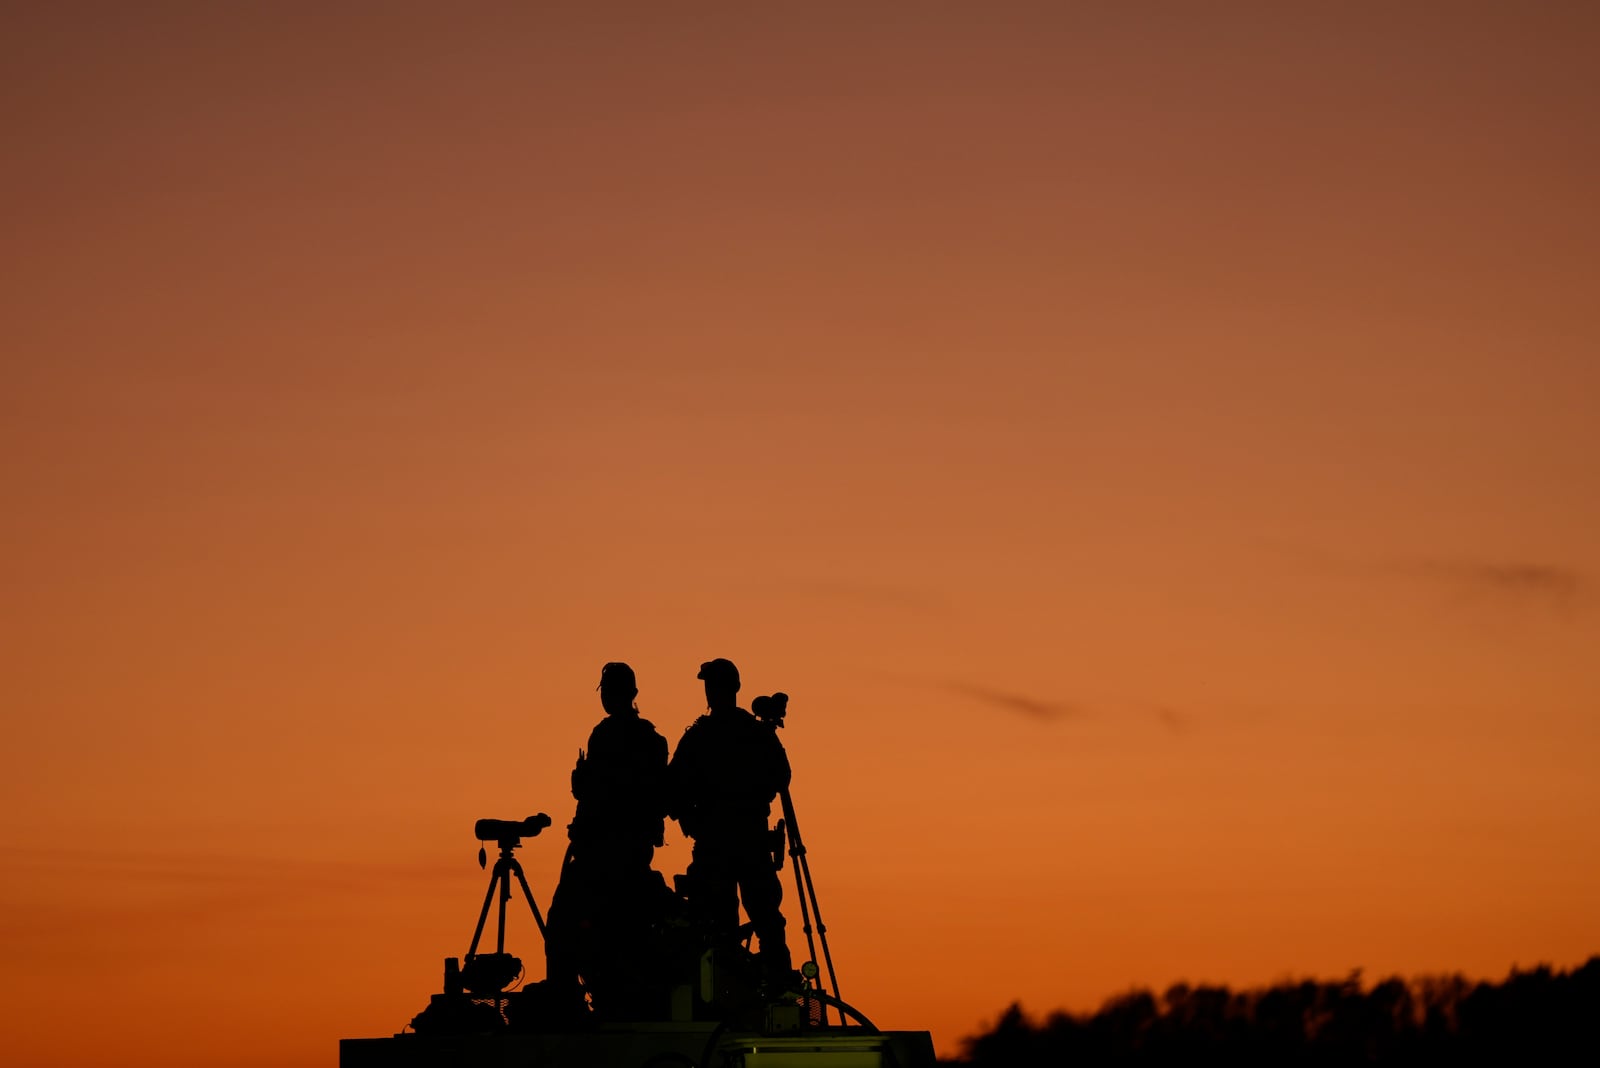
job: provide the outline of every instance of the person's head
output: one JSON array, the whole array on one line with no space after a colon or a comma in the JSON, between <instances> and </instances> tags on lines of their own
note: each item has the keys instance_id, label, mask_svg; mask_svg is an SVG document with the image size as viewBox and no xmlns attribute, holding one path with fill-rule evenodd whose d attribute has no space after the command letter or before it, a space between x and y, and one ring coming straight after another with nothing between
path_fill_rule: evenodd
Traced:
<instances>
[{"instance_id":1,"label":"person's head","mask_svg":"<svg viewBox=\"0 0 1600 1068\"><path fill-rule=\"evenodd\" d=\"M707 707L713 711L722 708L736 706L736 696L740 688L740 680L737 668L731 661L721 658L702 663L697 677L704 681Z\"/></svg>"},{"instance_id":2,"label":"person's head","mask_svg":"<svg viewBox=\"0 0 1600 1068\"><path fill-rule=\"evenodd\" d=\"M634 671L628 664L621 662L609 662L604 665L598 687L603 707L607 713L612 715L636 712L633 702L638 693Z\"/></svg>"}]
</instances>

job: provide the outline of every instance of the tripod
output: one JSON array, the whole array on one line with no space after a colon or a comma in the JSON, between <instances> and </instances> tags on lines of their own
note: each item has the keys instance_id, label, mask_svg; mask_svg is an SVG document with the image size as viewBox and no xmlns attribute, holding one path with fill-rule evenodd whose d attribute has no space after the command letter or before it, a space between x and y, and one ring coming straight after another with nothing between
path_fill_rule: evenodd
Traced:
<instances>
[{"instance_id":1,"label":"tripod","mask_svg":"<svg viewBox=\"0 0 1600 1068\"><path fill-rule=\"evenodd\" d=\"M793 862L797 899L800 907L803 931L806 937L810 959L815 962L817 941L820 941L834 998L841 998L826 936L827 927L822 919L808 860L806 848L801 838L790 790L786 786L779 793L789 842L789 855ZM814 914L816 921L816 936L814 940L811 920Z\"/></svg>"},{"instance_id":2,"label":"tripod","mask_svg":"<svg viewBox=\"0 0 1600 1068\"><path fill-rule=\"evenodd\" d=\"M499 892L498 921L496 955L504 953L507 904L511 897L511 876L515 875L534 918L542 938L546 937L546 924L529 886L522 867L513 852L522 843L519 836L508 836L497 839L500 852L491 874L489 885L466 958L469 963L476 957L479 944L497 888ZM548 826L548 817L543 818Z\"/></svg>"}]
</instances>

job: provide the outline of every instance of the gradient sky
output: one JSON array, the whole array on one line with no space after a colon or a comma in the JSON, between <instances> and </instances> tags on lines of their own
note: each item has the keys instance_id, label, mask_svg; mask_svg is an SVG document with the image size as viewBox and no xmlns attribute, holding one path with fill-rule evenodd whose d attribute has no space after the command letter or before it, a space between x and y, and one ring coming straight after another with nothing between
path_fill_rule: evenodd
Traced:
<instances>
[{"instance_id":1,"label":"gradient sky","mask_svg":"<svg viewBox=\"0 0 1600 1068\"><path fill-rule=\"evenodd\" d=\"M930 1028L946 1053L1009 1004L1086 1009L1130 986L1457 971L1484 976L1600 952L1600 211L1600 8L1580 3L699 4L11 3L1 6L0 565L0 982L9 1057L27 1065L333 1065L336 1038L398 1031L465 948L483 891L472 821L548 811L558 828L522 851L546 904L572 809L566 773L596 719L601 663L633 663L643 711L673 743L703 705L696 665L726 655L754 693L789 691L794 787L844 994L883 1027ZM513 914L512 947L540 967L531 921ZM689 847L673 828L656 866L681 872Z\"/></svg>"}]
</instances>

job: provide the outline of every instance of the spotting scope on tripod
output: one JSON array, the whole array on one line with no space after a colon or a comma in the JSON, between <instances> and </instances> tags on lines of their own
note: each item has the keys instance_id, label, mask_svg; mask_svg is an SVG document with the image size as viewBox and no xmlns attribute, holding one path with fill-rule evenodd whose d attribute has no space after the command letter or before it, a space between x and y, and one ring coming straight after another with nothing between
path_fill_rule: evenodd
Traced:
<instances>
[{"instance_id":1,"label":"spotting scope on tripod","mask_svg":"<svg viewBox=\"0 0 1600 1068\"><path fill-rule=\"evenodd\" d=\"M460 971L460 984L468 991L481 994L498 993L515 980L522 969L521 961L504 951L507 904L511 897L511 877L515 876L542 937L546 935L545 920L535 900L521 865L514 855L523 837L535 837L552 822L548 815L539 813L520 821L481 819L475 823L475 835L479 841L496 841L500 851L492 871L489 884L471 942ZM493 954L479 954L478 949L491 905L499 895L496 948ZM480 867L486 864L486 852L480 847Z\"/></svg>"}]
</instances>

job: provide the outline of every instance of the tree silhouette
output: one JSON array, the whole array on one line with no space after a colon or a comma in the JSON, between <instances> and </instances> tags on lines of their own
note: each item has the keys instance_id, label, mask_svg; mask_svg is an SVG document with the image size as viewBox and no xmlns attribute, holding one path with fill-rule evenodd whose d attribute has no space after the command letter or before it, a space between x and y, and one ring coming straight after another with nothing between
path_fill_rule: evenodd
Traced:
<instances>
[{"instance_id":1,"label":"tree silhouette","mask_svg":"<svg viewBox=\"0 0 1600 1068\"><path fill-rule=\"evenodd\" d=\"M965 1040L960 1064L976 1068L1103 1065L1153 1066L1206 1064L1327 1066L1444 1064L1469 1066L1600 1064L1600 955L1567 973L1542 965L1529 971L1512 971L1503 983L1471 982L1459 975L1424 977L1408 981L1392 976L1364 990L1359 970L1340 982L1299 981L1234 993L1228 987L1175 984L1158 997L1145 989L1112 997L1094 1014L1054 1013L1040 1023L1031 1022L1017 1003L1006 1009L991 1030Z\"/></svg>"}]
</instances>

